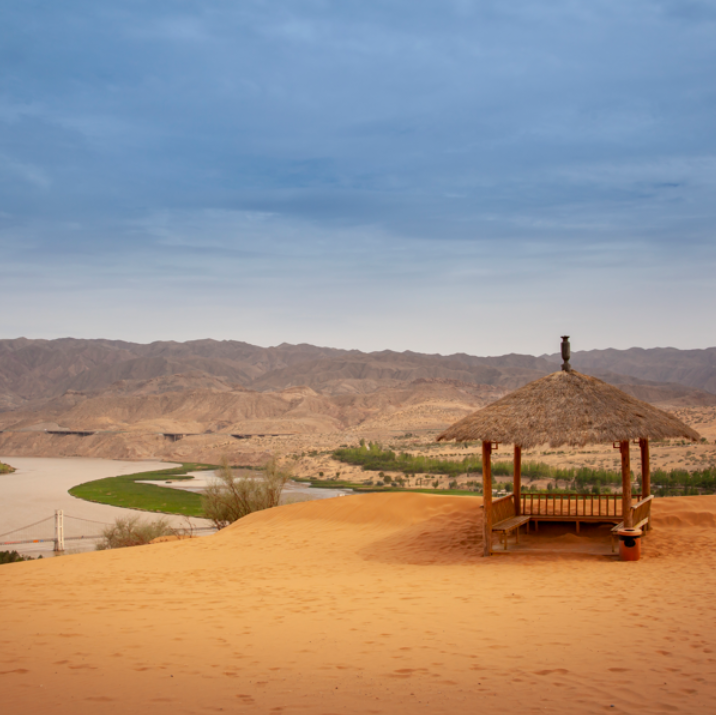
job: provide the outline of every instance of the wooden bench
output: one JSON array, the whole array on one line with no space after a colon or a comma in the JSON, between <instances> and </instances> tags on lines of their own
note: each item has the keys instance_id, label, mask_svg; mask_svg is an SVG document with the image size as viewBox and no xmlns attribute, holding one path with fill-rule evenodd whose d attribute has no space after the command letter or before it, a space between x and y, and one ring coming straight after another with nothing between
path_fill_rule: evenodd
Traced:
<instances>
[{"instance_id":1,"label":"wooden bench","mask_svg":"<svg viewBox=\"0 0 716 715\"><path fill-rule=\"evenodd\" d=\"M512 531L516 531L516 541L519 545L519 527L530 522L530 516L517 516L515 510L514 499L512 494L504 497L497 499L492 502L492 513L493 517L492 532L498 532L502 533L502 537L504 549L507 550L507 542L508 534Z\"/></svg>"},{"instance_id":2,"label":"wooden bench","mask_svg":"<svg viewBox=\"0 0 716 715\"><path fill-rule=\"evenodd\" d=\"M645 530L648 530L649 526L651 503L655 496L651 495L631 506L633 528L640 528L645 527ZM615 552L617 537L619 531L625 528L625 522L621 522L612 528L611 532L612 536L612 552Z\"/></svg>"}]
</instances>

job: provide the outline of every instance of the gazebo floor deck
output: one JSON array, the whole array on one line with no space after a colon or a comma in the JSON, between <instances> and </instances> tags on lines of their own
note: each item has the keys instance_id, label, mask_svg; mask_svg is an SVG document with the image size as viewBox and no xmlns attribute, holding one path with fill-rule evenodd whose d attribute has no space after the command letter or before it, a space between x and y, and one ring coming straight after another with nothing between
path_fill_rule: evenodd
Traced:
<instances>
[{"instance_id":1,"label":"gazebo floor deck","mask_svg":"<svg viewBox=\"0 0 716 715\"><path fill-rule=\"evenodd\" d=\"M603 516L601 523L591 522L584 525L583 533L575 534L570 521L564 518L560 521L550 520L540 532L521 533L519 545L513 537L508 540L506 550L500 540L496 538L492 546L492 553L497 554L504 553L587 554L597 556L614 557L611 544L611 535L612 521L606 521Z\"/></svg>"},{"instance_id":2,"label":"gazebo floor deck","mask_svg":"<svg viewBox=\"0 0 716 715\"><path fill-rule=\"evenodd\" d=\"M577 533L580 533L581 525L586 524L601 524L616 525L623 521L621 515L577 515L543 514L524 514L530 517L530 521L527 525L533 524L535 532L539 531L539 522L574 524Z\"/></svg>"},{"instance_id":3,"label":"gazebo floor deck","mask_svg":"<svg viewBox=\"0 0 716 715\"><path fill-rule=\"evenodd\" d=\"M531 521L573 522L578 521L582 522L601 523L617 523L623 520L621 515L591 515L557 514L533 514L525 513L524 516L529 516Z\"/></svg>"},{"instance_id":4,"label":"gazebo floor deck","mask_svg":"<svg viewBox=\"0 0 716 715\"><path fill-rule=\"evenodd\" d=\"M528 544L523 542L518 545L510 544L506 550L501 544L495 544L492 549L492 555L505 554L553 554L587 555L613 559L618 558L618 554L613 553L609 544L561 545L555 545L550 543L542 545Z\"/></svg>"}]
</instances>

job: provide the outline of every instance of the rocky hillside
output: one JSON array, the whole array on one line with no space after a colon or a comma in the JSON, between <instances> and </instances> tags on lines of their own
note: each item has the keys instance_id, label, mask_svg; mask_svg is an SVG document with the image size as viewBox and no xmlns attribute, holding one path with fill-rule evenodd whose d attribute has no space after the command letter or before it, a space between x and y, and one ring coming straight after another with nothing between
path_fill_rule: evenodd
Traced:
<instances>
[{"instance_id":1,"label":"rocky hillside","mask_svg":"<svg viewBox=\"0 0 716 715\"><path fill-rule=\"evenodd\" d=\"M303 345L262 348L238 342L198 341L186 343L161 342L144 345L116 341L71 339L50 341L20 339L0 341L0 431L20 432L64 429L118 432L213 434L312 434L357 429L439 429L521 385L555 370L554 358L515 355L487 358L462 355L445 356L393 351L366 353ZM601 370L610 363L604 355L598 369L586 370L588 354L576 353L572 365L596 375L649 402L675 407L716 405L716 394L683 385ZM671 375L662 369L662 378Z\"/></svg>"},{"instance_id":2,"label":"rocky hillside","mask_svg":"<svg viewBox=\"0 0 716 715\"><path fill-rule=\"evenodd\" d=\"M496 357L480 357L458 354L448 356L388 351L368 353L305 345L282 345L265 349L242 342L209 340L139 344L121 341L64 339L48 341L21 339L0 340L0 410L12 410L63 395L67 392L98 393L118 384L133 385L164 377L164 382L154 383L152 389L160 389L162 384L174 391L189 374L192 387L211 387L213 378L259 392L280 391L290 387L307 386L322 394L369 394L381 388L405 385L420 379L440 379L512 389L554 370L557 356L508 355ZM700 351L680 351L673 349L606 351L575 352L572 362L576 369L624 384L651 385L676 382L682 392L684 386L716 393L716 348Z\"/></svg>"}]
</instances>

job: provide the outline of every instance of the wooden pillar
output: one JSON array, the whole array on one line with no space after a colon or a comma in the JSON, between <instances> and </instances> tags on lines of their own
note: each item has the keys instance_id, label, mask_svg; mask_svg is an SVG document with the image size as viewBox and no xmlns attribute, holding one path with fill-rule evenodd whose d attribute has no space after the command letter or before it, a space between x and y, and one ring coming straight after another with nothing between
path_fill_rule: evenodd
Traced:
<instances>
[{"instance_id":1,"label":"wooden pillar","mask_svg":"<svg viewBox=\"0 0 716 715\"><path fill-rule=\"evenodd\" d=\"M492 531L492 491L491 462L492 442L482 440L482 464L483 486L484 529L484 556L491 556Z\"/></svg>"},{"instance_id":2,"label":"wooden pillar","mask_svg":"<svg viewBox=\"0 0 716 715\"><path fill-rule=\"evenodd\" d=\"M648 439L642 438L639 441L641 456L641 465L642 499L643 499L651 495L650 476L650 467L649 444Z\"/></svg>"},{"instance_id":3,"label":"wooden pillar","mask_svg":"<svg viewBox=\"0 0 716 715\"><path fill-rule=\"evenodd\" d=\"M622 515L625 527L629 528L633 527L633 522L631 510L632 497L631 494L631 476L630 463L629 440L620 441L622 480Z\"/></svg>"},{"instance_id":4,"label":"wooden pillar","mask_svg":"<svg viewBox=\"0 0 716 715\"><path fill-rule=\"evenodd\" d=\"M514 449L513 472L513 489L515 509L515 514L520 517L521 513L521 447L515 444Z\"/></svg>"}]
</instances>

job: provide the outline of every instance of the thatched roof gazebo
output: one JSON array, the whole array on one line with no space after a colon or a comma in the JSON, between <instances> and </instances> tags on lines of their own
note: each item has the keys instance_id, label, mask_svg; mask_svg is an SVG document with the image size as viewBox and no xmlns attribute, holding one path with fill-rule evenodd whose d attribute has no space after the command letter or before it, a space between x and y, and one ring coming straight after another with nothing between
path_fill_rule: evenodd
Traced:
<instances>
[{"instance_id":1,"label":"thatched roof gazebo","mask_svg":"<svg viewBox=\"0 0 716 715\"><path fill-rule=\"evenodd\" d=\"M438 436L436 440L482 441L483 465L483 485L486 536L485 555L491 554L492 504L491 456L494 443L509 443L514 445L514 489L513 496L516 516L521 514L521 449L547 444L554 448L564 445L581 446L592 443L618 442L621 453L622 481L621 515L626 527L631 527L631 491L629 443L633 439L640 443L642 475L642 498L650 496L649 439L685 438L696 442L700 437L698 433L675 417L600 380L574 371L569 364L570 353L568 336L564 336L562 345L563 369L532 382L458 421Z\"/></svg>"}]
</instances>

